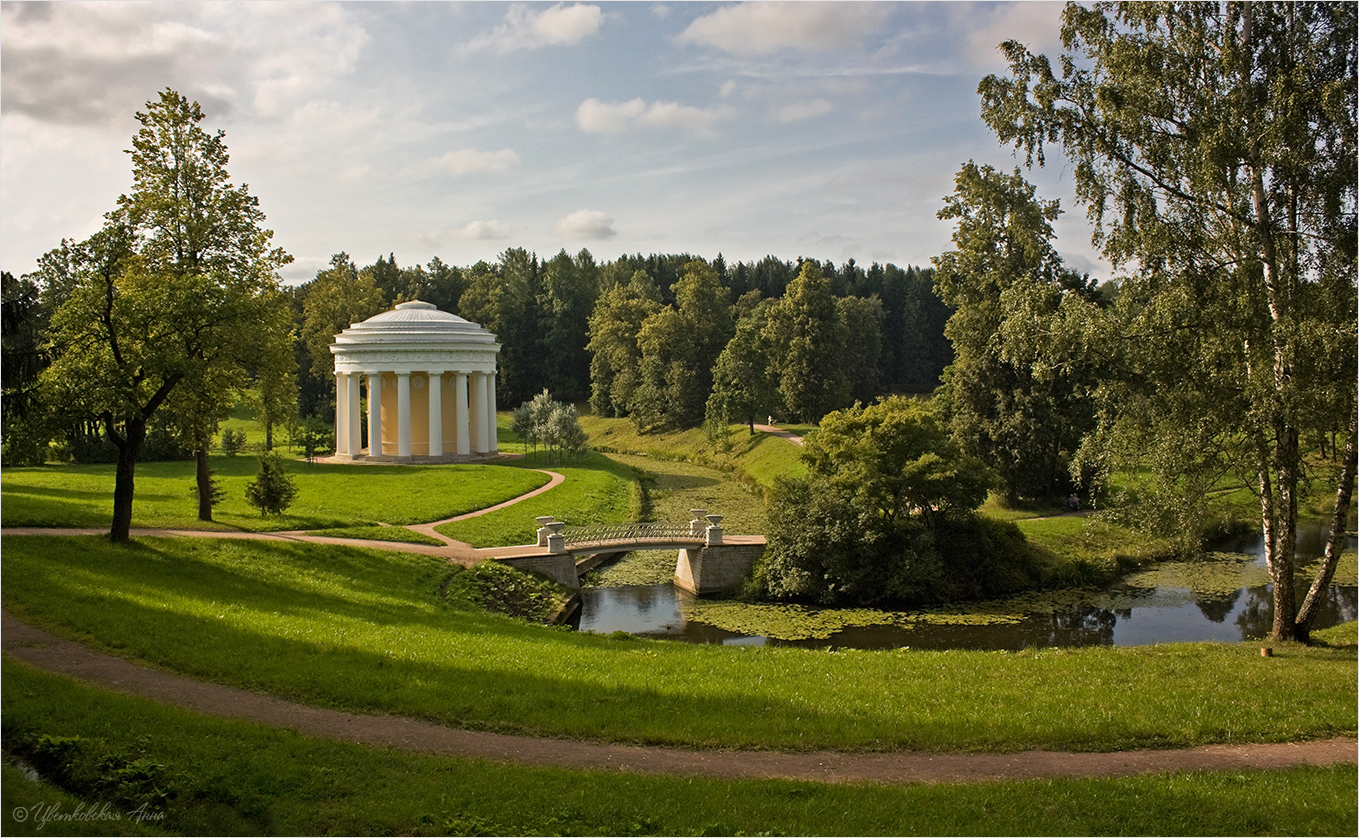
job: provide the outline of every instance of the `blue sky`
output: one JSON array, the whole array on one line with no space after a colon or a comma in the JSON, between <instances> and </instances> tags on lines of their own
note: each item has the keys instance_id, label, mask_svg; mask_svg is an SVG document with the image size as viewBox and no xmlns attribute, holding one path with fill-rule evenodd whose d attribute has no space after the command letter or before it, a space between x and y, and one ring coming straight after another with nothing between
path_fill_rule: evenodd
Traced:
<instances>
[{"instance_id":1,"label":"blue sky","mask_svg":"<svg viewBox=\"0 0 1359 838\"><path fill-rule=\"evenodd\" d=\"M1060 3L598 3L4 2L0 10L0 263L21 274L64 237L85 238L130 184L128 149L137 111L167 85L202 103L208 128L225 130L233 177L250 185L281 246L296 257L284 278L305 281L342 249L363 265L391 252L402 266L441 258L463 266L518 246L546 255L588 248L601 262L625 253L723 254L729 261L775 256L923 265L950 246L951 226L935 217L960 165L970 158L1008 170L1017 163L978 119L977 82L1004 67L995 46L1010 37L1055 56ZM1026 174L1043 197L1062 199L1058 247L1072 267L1106 277L1059 157L1047 169Z\"/></svg>"}]
</instances>

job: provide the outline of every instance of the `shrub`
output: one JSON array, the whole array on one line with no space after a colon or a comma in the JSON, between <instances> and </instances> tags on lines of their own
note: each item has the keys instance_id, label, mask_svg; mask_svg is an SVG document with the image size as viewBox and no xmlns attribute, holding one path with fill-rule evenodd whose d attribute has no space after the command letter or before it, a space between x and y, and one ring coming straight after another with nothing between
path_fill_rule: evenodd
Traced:
<instances>
[{"instance_id":1,"label":"shrub","mask_svg":"<svg viewBox=\"0 0 1359 838\"><path fill-rule=\"evenodd\" d=\"M222 430L220 446L222 453L227 456L235 456L245 450L247 442L247 437L245 431L239 431L229 428Z\"/></svg>"},{"instance_id":2,"label":"shrub","mask_svg":"<svg viewBox=\"0 0 1359 838\"><path fill-rule=\"evenodd\" d=\"M265 453L259 457L260 467L255 480L248 482L245 491L246 501L261 511L261 515L278 514L284 511L295 499L297 492L295 481L289 476L284 468L282 460L277 454Z\"/></svg>"}]
</instances>

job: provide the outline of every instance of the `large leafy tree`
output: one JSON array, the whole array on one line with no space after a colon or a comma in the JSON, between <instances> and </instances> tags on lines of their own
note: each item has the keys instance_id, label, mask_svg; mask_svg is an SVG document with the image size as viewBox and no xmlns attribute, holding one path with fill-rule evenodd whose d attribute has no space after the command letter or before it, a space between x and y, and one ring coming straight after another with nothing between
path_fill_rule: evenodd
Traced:
<instances>
[{"instance_id":1,"label":"large leafy tree","mask_svg":"<svg viewBox=\"0 0 1359 838\"><path fill-rule=\"evenodd\" d=\"M848 336L829 284L814 261L805 261L797 277L787 286L787 293L771 308L766 332L774 372L786 411L793 417L803 421L818 421L824 414L848 404L849 382L842 361Z\"/></svg>"},{"instance_id":2,"label":"large leafy tree","mask_svg":"<svg viewBox=\"0 0 1359 838\"><path fill-rule=\"evenodd\" d=\"M722 284L715 270L701 259L687 264L683 277L672 286L677 306L663 309L646 319L638 336L640 382L634 394L631 415L639 429L695 427L703 421L707 399L712 388L712 368L718 356L732 336L731 308L728 289Z\"/></svg>"},{"instance_id":3,"label":"large leafy tree","mask_svg":"<svg viewBox=\"0 0 1359 838\"><path fill-rule=\"evenodd\" d=\"M347 253L342 252L332 256L330 265L317 273L316 277L306 286L302 304L301 342L308 361L307 372L315 403L310 405L309 414L329 418L334 409L334 386L333 382L334 356L329 349L337 334L349 326L382 312L385 304L381 289L376 285L372 273L358 271Z\"/></svg>"},{"instance_id":4,"label":"large leafy tree","mask_svg":"<svg viewBox=\"0 0 1359 838\"><path fill-rule=\"evenodd\" d=\"M753 437L756 418L767 415L774 410L779 400L774 380L770 373L769 348L763 334L770 303L758 303L750 314L737 323L735 334L717 358L713 368L713 387L706 406L705 422L725 435L727 425L734 419L745 422Z\"/></svg>"},{"instance_id":5,"label":"large leafy tree","mask_svg":"<svg viewBox=\"0 0 1359 838\"><path fill-rule=\"evenodd\" d=\"M102 229L72 249L73 282L64 301L53 315L50 331L52 362L41 378L43 399L74 416L96 417L118 452L111 538L126 542L131 524L135 471L152 417L181 386L186 397L199 401L197 415L212 413L207 405L230 397L219 389L250 358L270 299L278 288L278 271L291 257L272 245L258 202L244 185L232 185L227 170L228 155L221 131L211 135L198 124L205 118L197 104L168 89L136 116L141 125L132 142L133 188L107 216Z\"/></svg>"},{"instance_id":6,"label":"large leafy tree","mask_svg":"<svg viewBox=\"0 0 1359 838\"><path fill-rule=\"evenodd\" d=\"M614 286L599 297L589 319L589 341L586 347L591 354L591 409L602 416L626 416L632 408L634 394L640 381L641 350L638 345L638 336L645 321L661 309L660 291L646 272L638 269L627 283Z\"/></svg>"},{"instance_id":7,"label":"large leafy tree","mask_svg":"<svg viewBox=\"0 0 1359 838\"><path fill-rule=\"evenodd\" d=\"M1064 267L1051 241L1056 236L1051 225L1061 213L1057 201L1041 201L1017 170L1011 175L968 161L956 176L954 193L947 197L939 218L957 221L953 241L957 249L935 257L935 282L940 296L954 311L944 329L954 346L955 360L945 371L942 395L955 436L969 453L981 458L999 474L1006 503L1012 505L1021 497L1042 498L1068 494L1071 457L1093 424L1091 365L1082 358L1055 358L1048 341L1033 340L1029 325L1055 318L1064 297L1093 298L1089 281Z\"/></svg>"},{"instance_id":8,"label":"large leafy tree","mask_svg":"<svg viewBox=\"0 0 1359 838\"><path fill-rule=\"evenodd\" d=\"M1117 455L1144 451L1168 480L1195 470L1240 468L1252 476L1273 585L1275 638L1306 638L1320 593L1329 582L1343 538L1355 474L1356 396L1356 126L1359 91L1356 75L1356 6L1347 3L1099 4L1089 8L1070 3L1063 12L1063 53L1057 64L1013 41L1003 45L1011 72L986 78L980 86L983 117L999 136L1042 165L1047 145L1058 144L1070 160L1078 196L1087 206L1105 256L1125 270L1116 311L1104 324L1104 338L1127 373L1102 388L1102 432L1091 439L1091 456L1109 468ZM1346 434L1345 452L1335 468L1318 470L1328 481L1336 503L1324 559L1300 608L1294 588L1296 523L1309 453L1304 446L1309 433L1340 430Z\"/></svg>"}]
</instances>

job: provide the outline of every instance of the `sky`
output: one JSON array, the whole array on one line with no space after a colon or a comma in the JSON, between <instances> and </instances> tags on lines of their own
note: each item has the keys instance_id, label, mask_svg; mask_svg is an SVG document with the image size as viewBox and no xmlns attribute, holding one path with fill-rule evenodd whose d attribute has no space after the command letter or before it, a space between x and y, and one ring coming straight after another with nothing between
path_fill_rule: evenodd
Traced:
<instances>
[{"instance_id":1,"label":"sky","mask_svg":"<svg viewBox=\"0 0 1359 838\"><path fill-rule=\"evenodd\" d=\"M601 263L627 253L686 253L733 262L775 257L924 266L951 246L952 225L936 216L960 166L970 159L1008 171L1023 163L980 122L977 83L1006 69L996 45L1010 38L1055 57L1061 3L837 3L37 2L0 2L0 267L19 276L64 238L85 239L131 187L130 148L138 111L168 86L201 103L206 129L224 131L233 181L248 184L280 246L296 259L282 274L286 282L306 282L343 250L362 266L391 253L401 267L440 259L462 267L520 246L545 257L587 248ZM1107 278L1063 160L1053 154L1046 169L1024 172L1043 199L1061 199L1057 246L1070 267Z\"/></svg>"}]
</instances>

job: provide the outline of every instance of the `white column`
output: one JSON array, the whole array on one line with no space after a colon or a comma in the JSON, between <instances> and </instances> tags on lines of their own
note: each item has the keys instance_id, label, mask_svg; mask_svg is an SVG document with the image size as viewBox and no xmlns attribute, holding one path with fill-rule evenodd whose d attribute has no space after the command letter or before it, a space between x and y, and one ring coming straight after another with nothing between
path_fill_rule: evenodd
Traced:
<instances>
[{"instance_id":1,"label":"white column","mask_svg":"<svg viewBox=\"0 0 1359 838\"><path fill-rule=\"evenodd\" d=\"M488 439L487 416L486 411L488 400L486 396L486 385L488 378L485 373L474 373L473 384L473 400L472 411L476 421L476 435L474 449L477 454L484 454L488 452Z\"/></svg>"},{"instance_id":2,"label":"white column","mask_svg":"<svg viewBox=\"0 0 1359 838\"><path fill-rule=\"evenodd\" d=\"M368 414L369 436L369 457L381 457L383 453L382 443L381 412L382 379L380 372L368 372Z\"/></svg>"},{"instance_id":3,"label":"white column","mask_svg":"<svg viewBox=\"0 0 1359 838\"><path fill-rule=\"evenodd\" d=\"M359 373L349 373L345 375L346 381L346 414L345 423L347 439L346 446L348 454L352 458L358 457L361 453L362 442L361 433L361 405Z\"/></svg>"},{"instance_id":4,"label":"white column","mask_svg":"<svg viewBox=\"0 0 1359 838\"><path fill-rule=\"evenodd\" d=\"M495 454L498 450L498 435L496 421L496 412L497 408L496 395L495 372L487 375L488 400L489 412L488 411L489 429L488 453Z\"/></svg>"},{"instance_id":5,"label":"white column","mask_svg":"<svg viewBox=\"0 0 1359 838\"><path fill-rule=\"evenodd\" d=\"M410 392L410 372L397 372L397 389L398 457L407 458L411 456L411 415Z\"/></svg>"},{"instance_id":6,"label":"white column","mask_svg":"<svg viewBox=\"0 0 1359 838\"><path fill-rule=\"evenodd\" d=\"M428 441L429 445L427 455L431 457L439 457L443 454L442 419L442 370L431 370L427 372L429 405L428 414Z\"/></svg>"},{"instance_id":7,"label":"white column","mask_svg":"<svg viewBox=\"0 0 1359 838\"><path fill-rule=\"evenodd\" d=\"M456 453L460 456L470 456L470 446L468 380L467 374L462 372L456 372L454 380L455 398L455 415Z\"/></svg>"},{"instance_id":8,"label":"white column","mask_svg":"<svg viewBox=\"0 0 1359 838\"><path fill-rule=\"evenodd\" d=\"M345 423L348 416L347 411L347 403L348 389L347 374L336 372L336 401L334 434L335 442L335 452L337 456L349 454L348 447L348 435Z\"/></svg>"}]
</instances>

